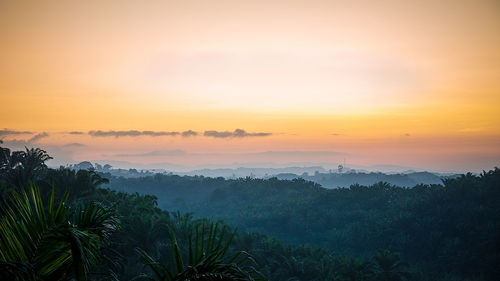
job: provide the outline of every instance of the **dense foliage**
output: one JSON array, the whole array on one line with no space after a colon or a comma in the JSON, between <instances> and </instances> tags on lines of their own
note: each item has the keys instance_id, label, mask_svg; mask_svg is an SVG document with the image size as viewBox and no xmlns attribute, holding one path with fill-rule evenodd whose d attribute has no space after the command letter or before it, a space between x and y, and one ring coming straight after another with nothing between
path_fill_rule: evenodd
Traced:
<instances>
[{"instance_id":1,"label":"dense foliage","mask_svg":"<svg viewBox=\"0 0 500 281\"><path fill-rule=\"evenodd\" d=\"M37 280L49 280L39 261L46 261L60 276L54 279L123 280L148 277L152 280L206 280L210 276L224 280L256 280L265 277L270 280L496 280L499 273L497 265L500 241L500 170L496 169L477 176L470 174L444 181L442 185L419 185L412 188L402 188L383 183L372 185L329 190L306 180L250 179L226 180L222 178L186 177L159 174L135 179L118 178L88 170L50 169L45 166L48 155L42 150L26 150L24 155L0 147L0 186L2 223L0 230L0 262L2 275L29 268L29 276L42 276ZM39 222L52 222L61 228L61 234L71 231L93 237L88 243L81 243L81 253L88 253L86 263L73 264L76 256L70 251L55 251L66 256L68 263L61 263L56 259L46 258L55 253L43 248L35 253L45 258L16 257L11 247L34 249L26 242L5 243L7 237L20 237L45 230ZM92 208L102 210L113 223L105 223L112 228L101 238L90 223L81 223ZM63 202L62 214L66 225L48 215L57 202ZM39 220L26 220L28 205L45 211L45 216L35 215ZM101 188L107 182L106 177L110 178L110 189ZM67 247L63 239L57 247ZM26 161L27 154L35 159ZM38 188L29 187L35 181ZM7 231L20 232L15 236Z\"/></svg>"},{"instance_id":2,"label":"dense foliage","mask_svg":"<svg viewBox=\"0 0 500 281\"><path fill-rule=\"evenodd\" d=\"M370 186L353 185L349 188L326 189L314 183L300 179L288 180L247 178L232 180L219 178L192 177L169 175L158 175L141 178L111 178L110 187L129 192L133 190L156 195L161 207L192 212L199 217L219 218L243 230L260 232L295 245L306 244L321 247L330 253L367 258L379 249L386 249L398 253L416 269L423 271L430 276L455 276L466 278L480 277L487 279L494 278L500 273L496 264L499 259L500 247L500 170L496 168L478 176L470 174L444 180L441 185L417 185L411 188L403 188L381 182Z\"/></svg>"}]
</instances>

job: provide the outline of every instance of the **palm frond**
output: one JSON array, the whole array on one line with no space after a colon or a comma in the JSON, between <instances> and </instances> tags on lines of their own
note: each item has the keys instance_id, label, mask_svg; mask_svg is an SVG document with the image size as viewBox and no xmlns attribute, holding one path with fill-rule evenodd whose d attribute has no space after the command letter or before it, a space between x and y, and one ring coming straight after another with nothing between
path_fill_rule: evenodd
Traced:
<instances>
[{"instance_id":1,"label":"palm frond","mask_svg":"<svg viewBox=\"0 0 500 281\"><path fill-rule=\"evenodd\" d=\"M231 243L237 232L233 232L226 240L227 227L220 228L220 223L210 224L202 223L196 225L189 235L188 238L187 252L182 250L173 232L169 232L169 244L171 251L172 268L170 269L166 266L161 264L141 249L137 249L138 254L140 255L145 266L149 268L153 275L144 274L138 277L150 280L164 280L168 281L181 280L266 280L257 270L248 264L253 261L247 253L243 252L238 252L231 256L226 257L227 252ZM183 256L187 256L187 264Z\"/></svg>"},{"instance_id":2,"label":"palm frond","mask_svg":"<svg viewBox=\"0 0 500 281\"><path fill-rule=\"evenodd\" d=\"M0 265L14 275L19 280L24 280L27 275L43 279L58 280L65 280L73 277L79 280L84 280L92 265L98 258L101 245L117 227L118 223L112 210L92 203L79 210L75 220L66 205L68 196L67 192L58 203L54 202L55 193L53 188L46 207L43 202L38 187L32 184L27 191L14 192L9 203L2 207L3 217L0 223Z\"/></svg>"}]
</instances>

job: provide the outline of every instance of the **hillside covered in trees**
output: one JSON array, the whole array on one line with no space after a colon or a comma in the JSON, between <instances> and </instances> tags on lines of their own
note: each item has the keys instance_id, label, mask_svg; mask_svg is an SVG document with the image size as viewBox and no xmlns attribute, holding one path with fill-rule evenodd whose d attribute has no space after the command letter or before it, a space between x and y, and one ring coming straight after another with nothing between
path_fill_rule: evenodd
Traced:
<instances>
[{"instance_id":1,"label":"hillside covered in trees","mask_svg":"<svg viewBox=\"0 0 500 281\"><path fill-rule=\"evenodd\" d=\"M50 169L44 164L51 157L39 148L17 151L0 148L0 198L1 202L0 243L0 280L232 280L496 280L500 273L497 265L500 258L500 170L496 168L477 176L468 174L431 185L417 185L410 188L399 187L382 182L369 186L353 185L348 188L326 189L319 184L301 179L288 180L244 178L231 180L196 176L154 175L132 178L117 177L92 170Z\"/></svg>"},{"instance_id":2,"label":"hillside covered in trees","mask_svg":"<svg viewBox=\"0 0 500 281\"><path fill-rule=\"evenodd\" d=\"M309 166L277 168L250 168L242 167L235 169L210 169L194 170L187 172L182 172L168 171L162 169L158 170L146 170L115 168L108 164L92 163L88 161L84 161L77 164L69 165L68 167L76 170L85 169L107 174L108 177L115 177L134 178L151 176L157 173L172 174L183 176L187 176L222 177L228 179L247 178L245 177L267 179L275 177L279 179L286 179L291 180L300 178L320 184L326 188L349 187L354 184L367 185L371 185L380 182L385 182L402 187L412 187L418 184L441 184L443 179L456 178L459 174L443 174L427 172L418 172L409 170L405 172L395 173L372 172L341 168L335 171L331 170L326 170L321 166Z\"/></svg>"}]
</instances>

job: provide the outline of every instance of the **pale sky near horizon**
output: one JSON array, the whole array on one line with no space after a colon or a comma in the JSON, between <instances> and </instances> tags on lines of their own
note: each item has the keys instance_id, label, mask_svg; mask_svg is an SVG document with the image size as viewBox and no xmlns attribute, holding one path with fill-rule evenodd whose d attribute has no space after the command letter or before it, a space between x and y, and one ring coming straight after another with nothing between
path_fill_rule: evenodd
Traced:
<instances>
[{"instance_id":1,"label":"pale sky near horizon","mask_svg":"<svg viewBox=\"0 0 500 281\"><path fill-rule=\"evenodd\" d=\"M236 162L340 162L345 158L357 165L389 164L438 170L478 171L500 165L500 2L494 0L420 1L385 0L316 1L14 1L0 1L0 137L6 146L17 147L28 145L46 147L61 163L86 160L115 160L141 163L168 162L182 165L217 164ZM279 150L283 153L260 153Z\"/></svg>"}]
</instances>

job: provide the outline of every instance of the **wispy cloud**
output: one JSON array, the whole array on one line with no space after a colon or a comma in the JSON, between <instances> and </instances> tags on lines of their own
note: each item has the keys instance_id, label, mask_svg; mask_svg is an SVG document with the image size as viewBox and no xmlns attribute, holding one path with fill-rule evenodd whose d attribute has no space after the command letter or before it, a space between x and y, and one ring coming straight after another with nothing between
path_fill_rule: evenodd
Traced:
<instances>
[{"instance_id":1,"label":"wispy cloud","mask_svg":"<svg viewBox=\"0 0 500 281\"><path fill-rule=\"evenodd\" d=\"M30 143L34 143L40 140L41 139L49 136L49 134L45 132L43 132L38 134L37 134L31 138L26 142Z\"/></svg>"},{"instance_id":2,"label":"wispy cloud","mask_svg":"<svg viewBox=\"0 0 500 281\"><path fill-rule=\"evenodd\" d=\"M232 132L226 131L222 132L216 131L205 131L204 133L204 137L205 136L217 138L226 138L231 137L233 136Z\"/></svg>"},{"instance_id":3,"label":"wispy cloud","mask_svg":"<svg viewBox=\"0 0 500 281\"><path fill-rule=\"evenodd\" d=\"M5 145L14 149L24 149L22 148L26 146L29 147L36 145L38 146L37 142L41 139L49 136L49 134L45 132L44 132L37 134L27 140L19 139L4 140Z\"/></svg>"},{"instance_id":4,"label":"wispy cloud","mask_svg":"<svg viewBox=\"0 0 500 281\"><path fill-rule=\"evenodd\" d=\"M19 131L7 129L6 128L2 130L0 130L0 136L16 135L27 134L33 134L33 132L27 131Z\"/></svg>"},{"instance_id":5,"label":"wispy cloud","mask_svg":"<svg viewBox=\"0 0 500 281\"><path fill-rule=\"evenodd\" d=\"M182 136L185 137L196 136L199 134L196 132L191 130L187 130L187 131L182 132Z\"/></svg>"},{"instance_id":6,"label":"wispy cloud","mask_svg":"<svg viewBox=\"0 0 500 281\"><path fill-rule=\"evenodd\" d=\"M121 131L117 131L109 130L111 131L92 130L94 131L89 131L88 134L94 137L127 137L150 136L156 137L161 136L175 136L180 135L180 133L175 131L139 131L135 130Z\"/></svg>"},{"instance_id":7,"label":"wispy cloud","mask_svg":"<svg viewBox=\"0 0 500 281\"><path fill-rule=\"evenodd\" d=\"M196 137L201 135L201 133L191 130L181 131L183 132L175 131L153 131L147 130L143 131L135 130L91 130L86 133L82 131L77 131L61 132L71 135L82 135L87 134L93 137L113 137L117 138L122 137L129 137L150 136L152 137L169 136ZM266 132L248 132L242 129L236 129L233 131L224 131L208 130L203 132L202 136L217 138L235 138L258 137L264 137L272 135L272 133ZM19 131L7 129L0 130L0 137L4 136L13 135L34 134L32 131ZM28 143L35 142L50 135L46 132L42 132L25 141Z\"/></svg>"},{"instance_id":8,"label":"wispy cloud","mask_svg":"<svg viewBox=\"0 0 500 281\"><path fill-rule=\"evenodd\" d=\"M201 135L197 132L192 130L187 130L182 132L174 131L145 131L133 130L119 131L111 130L107 131L97 130L93 130L88 132L89 135L95 137L127 137L150 136L154 137L165 136L175 136L192 137ZM272 135L272 133L262 132L248 132L242 129L237 129L233 131L219 131L211 130L203 132L203 136L209 137L220 138L234 138L257 137L263 137ZM79 132L69 132L75 134L79 134Z\"/></svg>"},{"instance_id":9,"label":"wispy cloud","mask_svg":"<svg viewBox=\"0 0 500 281\"><path fill-rule=\"evenodd\" d=\"M67 143L69 144L62 145L62 147L66 147L70 148L71 147L75 148L82 147L86 147L86 145L79 143Z\"/></svg>"},{"instance_id":10,"label":"wispy cloud","mask_svg":"<svg viewBox=\"0 0 500 281\"><path fill-rule=\"evenodd\" d=\"M272 133L261 132L253 133L246 132L245 130L240 129L236 129L236 130L232 132L228 131L215 131L213 130L204 132L204 136L218 138L235 138L254 137L263 137L272 135Z\"/></svg>"}]
</instances>

